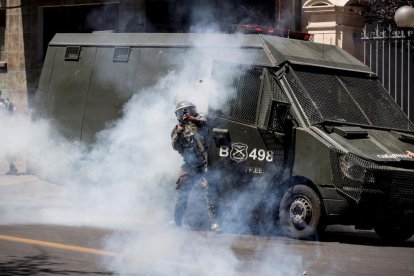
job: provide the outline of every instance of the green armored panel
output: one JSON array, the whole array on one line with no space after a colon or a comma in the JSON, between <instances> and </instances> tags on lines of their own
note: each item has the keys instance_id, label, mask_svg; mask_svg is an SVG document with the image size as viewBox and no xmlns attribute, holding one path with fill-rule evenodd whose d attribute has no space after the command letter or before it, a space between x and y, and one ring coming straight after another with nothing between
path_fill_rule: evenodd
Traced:
<instances>
[{"instance_id":1,"label":"green armored panel","mask_svg":"<svg viewBox=\"0 0 414 276\"><path fill-rule=\"evenodd\" d=\"M94 141L96 133L103 129L122 115L122 106L130 99L132 92L132 87L134 76L136 66L137 68L138 51L129 47L97 47L96 58L90 82L81 139L83 143L89 144Z\"/></svg>"},{"instance_id":2,"label":"green armored panel","mask_svg":"<svg viewBox=\"0 0 414 276\"><path fill-rule=\"evenodd\" d=\"M178 47L180 48L153 47L145 48L141 47L137 47L135 51L139 51L138 63L136 67L133 89L134 94L146 88L154 85L160 81L162 77L164 77L168 74L174 74L181 70L186 57L186 48Z\"/></svg>"},{"instance_id":3,"label":"green armored panel","mask_svg":"<svg viewBox=\"0 0 414 276\"><path fill-rule=\"evenodd\" d=\"M157 79L157 71L159 56L159 49L155 48L135 48L139 53L138 59L138 63L136 68L133 87L133 93L139 92L139 91L148 87L155 84L158 80Z\"/></svg>"},{"instance_id":4,"label":"green armored panel","mask_svg":"<svg viewBox=\"0 0 414 276\"><path fill-rule=\"evenodd\" d=\"M327 185L332 183L332 177L330 161L330 145L323 139L307 128L297 128L295 140L296 141L295 152L295 160L293 168L293 175L304 176L316 184L323 185Z\"/></svg>"},{"instance_id":5,"label":"green armored panel","mask_svg":"<svg viewBox=\"0 0 414 276\"><path fill-rule=\"evenodd\" d=\"M360 61L342 49L333 45L329 45L307 41L304 41L292 39L288 39L275 36L260 36L263 40L264 44L263 45L269 49L269 56L274 59L276 64L281 64L286 61L295 64L309 65L321 67L333 68L343 70L357 71L367 73L372 73L368 67Z\"/></svg>"},{"instance_id":6,"label":"green armored panel","mask_svg":"<svg viewBox=\"0 0 414 276\"><path fill-rule=\"evenodd\" d=\"M67 47L58 47L56 53L54 61L47 102L47 112L50 117L59 131L72 142L77 143L80 141L82 123L87 96L88 89L95 57L96 48L76 47L69 46Z\"/></svg>"},{"instance_id":7,"label":"green armored panel","mask_svg":"<svg viewBox=\"0 0 414 276\"><path fill-rule=\"evenodd\" d=\"M34 119L39 118L45 116L46 106L49 91L50 91L49 87L52 73L54 68L53 66L56 53L56 47L50 47L47 52L42 70L39 81L39 85L36 93L34 109Z\"/></svg>"},{"instance_id":8,"label":"green armored panel","mask_svg":"<svg viewBox=\"0 0 414 276\"><path fill-rule=\"evenodd\" d=\"M158 77L162 77L168 74L178 74L183 68L185 62L186 64L186 48L170 48L164 47L166 48L159 48L158 57L157 67Z\"/></svg>"}]
</instances>

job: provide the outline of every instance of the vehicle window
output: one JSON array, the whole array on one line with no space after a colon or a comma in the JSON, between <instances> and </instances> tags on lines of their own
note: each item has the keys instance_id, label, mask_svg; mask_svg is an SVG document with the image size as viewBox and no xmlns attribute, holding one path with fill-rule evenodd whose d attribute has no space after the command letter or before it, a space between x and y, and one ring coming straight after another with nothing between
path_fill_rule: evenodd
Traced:
<instances>
[{"instance_id":1,"label":"vehicle window","mask_svg":"<svg viewBox=\"0 0 414 276\"><path fill-rule=\"evenodd\" d=\"M368 77L364 75L360 76L346 72L341 72L337 71L333 73L327 70L315 70L315 68L304 68L300 67L295 70L296 74L306 91L307 92L293 90L301 104L307 106L304 110L312 124L320 123L323 121L333 121L350 123L396 129L407 130L414 130L414 126L410 122L403 112L377 80ZM320 113L322 117L311 116L317 111ZM316 121L311 119L316 117Z\"/></svg>"},{"instance_id":2,"label":"vehicle window","mask_svg":"<svg viewBox=\"0 0 414 276\"><path fill-rule=\"evenodd\" d=\"M322 114L325 119L342 122L352 122L369 125L369 122L340 82L335 75L321 74L317 72L296 71L297 76L298 76L316 107Z\"/></svg>"},{"instance_id":3,"label":"vehicle window","mask_svg":"<svg viewBox=\"0 0 414 276\"><path fill-rule=\"evenodd\" d=\"M340 78L344 83L352 96L358 103L373 125L390 128L407 129L413 129L413 127L398 105L395 102L380 84L377 80L357 77L346 77L344 76Z\"/></svg>"}]
</instances>

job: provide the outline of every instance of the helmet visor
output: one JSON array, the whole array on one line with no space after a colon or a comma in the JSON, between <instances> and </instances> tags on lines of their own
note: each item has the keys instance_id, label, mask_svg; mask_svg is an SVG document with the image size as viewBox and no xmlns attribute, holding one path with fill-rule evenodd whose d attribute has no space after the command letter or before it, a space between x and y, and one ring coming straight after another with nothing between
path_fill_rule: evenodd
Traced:
<instances>
[{"instance_id":1,"label":"helmet visor","mask_svg":"<svg viewBox=\"0 0 414 276\"><path fill-rule=\"evenodd\" d=\"M189 107L184 107L176 110L175 113L176 116L178 120L182 119L184 115L191 115L193 116L197 114L197 112L195 106L187 106Z\"/></svg>"}]
</instances>

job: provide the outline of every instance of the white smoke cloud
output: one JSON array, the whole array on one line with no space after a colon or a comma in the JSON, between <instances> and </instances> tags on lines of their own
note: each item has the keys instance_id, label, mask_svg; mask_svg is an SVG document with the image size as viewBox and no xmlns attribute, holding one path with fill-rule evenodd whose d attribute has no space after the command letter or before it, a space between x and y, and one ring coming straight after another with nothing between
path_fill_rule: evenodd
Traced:
<instances>
[{"instance_id":1,"label":"white smoke cloud","mask_svg":"<svg viewBox=\"0 0 414 276\"><path fill-rule=\"evenodd\" d=\"M127 234L115 234L106 240L106 249L119 253L119 257L105 260L108 269L124 275L204 275L282 275L301 275L305 266L302 256L288 253L283 241L275 242L262 237L253 245L245 242L246 237L229 235L217 235L204 232L181 230L174 230L151 226L147 226L143 229ZM246 250L254 253L254 258L245 258Z\"/></svg>"},{"instance_id":2,"label":"white smoke cloud","mask_svg":"<svg viewBox=\"0 0 414 276\"><path fill-rule=\"evenodd\" d=\"M201 40L194 41L195 53L188 55L182 70L173 70L153 86L138 91L124 107L122 117L109 128L97 133L97 142L89 151L66 141L53 131L47 121L32 122L26 118L17 116L0 126L10 130L7 135L0 136L0 157L24 155L33 173L61 186L61 199L56 208L38 208L34 217L24 209L19 209L20 217L19 223L56 223L68 225L88 225L115 228L124 227L128 234L114 234L105 241L105 249L120 252L121 256L105 263L111 271L116 271L122 275L135 274L164 275L235 275L244 268L242 261L238 259L231 245L234 238L230 235L222 237L208 234L168 228L167 223L172 217L174 207L175 183L182 160L178 153L171 149L170 132L176 123L174 108L177 101L185 99L194 102L200 111L208 112L210 91L219 91L225 99L233 91L225 90L222 84L214 82L211 78L213 57L223 61L254 60L254 55L246 57L246 53L236 48L229 51L202 48L207 43L211 45L224 43L221 41L205 41ZM260 250L263 254L254 266L254 270L261 275L298 275L302 261L300 257L286 256L282 247ZM258 198L251 198L252 192L248 190L234 195L231 205L225 207L223 219L228 222L227 232L245 233L252 209L242 209L246 206L254 206ZM210 32L219 30L215 24L203 24L211 19L207 18L192 28L198 32ZM16 216L2 215L10 223L16 222ZM240 214L241 209L245 219L238 221L230 220ZM223 102L210 101L216 107ZM7 212L12 213L17 210L12 208ZM244 37L240 36L240 45Z\"/></svg>"},{"instance_id":3,"label":"white smoke cloud","mask_svg":"<svg viewBox=\"0 0 414 276\"><path fill-rule=\"evenodd\" d=\"M0 122L0 128L4 131L0 137L0 155L1 161L9 157L14 158L17 156L26 158L40 176L46 175L52 177L69 174L66 168L82 155L79 147L74 147L70 145L57 133L51 128L49 123L43 120L35 123L31 122L30 118L24 115L17 114L14 116L1 117Z\"/></svg>"}]
</instances>

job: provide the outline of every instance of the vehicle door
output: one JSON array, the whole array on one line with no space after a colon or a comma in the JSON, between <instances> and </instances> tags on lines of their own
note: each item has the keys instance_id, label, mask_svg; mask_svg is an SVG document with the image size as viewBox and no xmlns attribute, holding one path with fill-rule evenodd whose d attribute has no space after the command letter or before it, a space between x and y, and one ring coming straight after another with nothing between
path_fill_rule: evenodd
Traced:
<instances>
[{"instance_id":1,"label":"vehicle door","mask_svg":"<svg viewBox=\"0 0 414 276\"><path fill-rule=\"evenodd\" d=\"M292 128L289 113L289 103L283 96L280 86L274 76L272 76L266 68L255 66L248 66L219 61L214 61L212 77L216 90L211 92L209 102L209 166L211 181L219 182L220 192L249 185L253 179L266 179L266 181L254 181L254 192L264 191L271 178L282 175L285 170L288 159Z\"/></svg>"}]
</instances>

